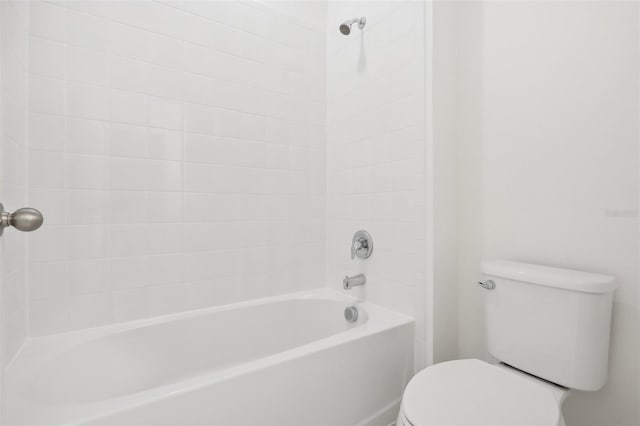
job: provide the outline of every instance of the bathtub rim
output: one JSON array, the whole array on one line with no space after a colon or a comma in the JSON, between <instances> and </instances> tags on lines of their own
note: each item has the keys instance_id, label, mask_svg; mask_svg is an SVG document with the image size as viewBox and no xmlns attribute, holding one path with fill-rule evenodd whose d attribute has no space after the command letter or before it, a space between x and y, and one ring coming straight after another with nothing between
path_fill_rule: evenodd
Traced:
<instances>
[{"instance_id":1,"label":"bathtub rim","mask_svg":"<svg viewBox=\"0 0 640 426\"><path fill-rule=\"evenodd\" d=\"M18 355L6 370L7 387L5 393L7 406L13 403L18 405L15 411L20 414L23 410L40 409L56 417L65 417L60 412L66 408L78 413L70 419L62 419L52 424L80 424L143 405L151 401L157 401L267 368L271 366L315 353L331 347L342 345L380 333L407 326L414 327L414 318L357 298L340 291L328 288L314 289L205 308L79 330L32 338L27 341ZM25 369L32 372L22 374L28 379L35 377L34 371L57 355L80 345L105 337L149 326L159 325L173 321L237 309L249 308L277 302L297 299L328 300L361 306L368 314L367 321L360 325L314 341L242 363L163 385L137 392L89 403L55 404L42 404L28 399L28 381L20 381L20 373ZM29 420L28 417L17 415L6 420Z\"/></svg>"}]
</instances>

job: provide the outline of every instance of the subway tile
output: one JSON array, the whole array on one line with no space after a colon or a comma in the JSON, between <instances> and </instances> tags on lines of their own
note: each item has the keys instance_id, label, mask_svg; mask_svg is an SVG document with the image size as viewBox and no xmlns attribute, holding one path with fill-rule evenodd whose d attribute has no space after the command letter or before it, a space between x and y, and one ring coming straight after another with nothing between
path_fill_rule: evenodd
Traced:
<instances>
[{"instance_id":1,"label":"subway tile","mask_svg":"<svg viewBox=\"0 0 640 426\"><path fill-rule=\"evenodd\" d=\"M243 300L243 284L244 277L224 277L226 278L198 281L189 283L189 290L190 306L195 309L213 306L229 304Z\"/></svg>"},{"instance_id":2,"label":"subway tile","mask_svg":"<svg viewBox=\"0 0 640 426\"><path fill-rule=\"evenodd\" d=\"M114 299L114 317L117 322L129 321L149 316L148 306L147 289L145 288L137 288L135 289L117 291L113 293Z\"/></svg>"},{"instance_id":3,"label":"subway tile","mask_svg":"<svg viewBox=\"0 0 640 426\"><path fill-rule=\"evenodd\" d=\"M210 193L217 192L221 185L222 171L220 167L214 165L194 163L186 163L184 166L184 191L189 192L197 192Z\"/></svg>"},{"instance_id":4,"label":"subway tile","mask_svg":"<svg viewBox=\"0 0 640 426\"><path fill-rule=\"evenodd\" d=\"M29 205L36 206L42 213L45 219L47 225L64 225L66 222L66 205L67 195L65 189L53 189L29 188Z\"/></svg>"},{"instance_id":5,"label":"subway tile","mask_svg":"<svg viewBox=\"0 0 640 426\"><path fill-rule=\"evenodd\" d=\"M67 237L67 250L69 259L73 260L103 258L107 255L107 251L109 236L107 226L95 224L96 225L79 225L66 227Z\"/></svg>"},{"instance_id":6,"label":"subway tile","mask_svg":"<svg viewBox=\"0 0 640 426\"><path fill-rule=\"evenodd\" d=\"M34 188L44 188L59 189L65 187L66 162L64 153L60 152L31 151L29 155L29 185Z\"/></svg>"},{"instance_id":7,"label":"subway tile","mask_svg":"<svg viewBox=\"0 0 640 426\"><path fill-rule=\"evenodd\" d=\"M183 130L189 132L205 134L213 134L214 128L214 112L213 108L194 104L185 104L183 112Z\"/></svg>"},{"instance_id":8,"label":"subway tile","mask_svg":"<svg viewBox=\"0 0 640 426\"><path fill-rule=\"evenodd\" d=\"M109 255L113 257L144 256L149 253L149 232L148 225L143 224L135 225L114 225L110 226Z\"/></svg>"},{"instance_id":9,"label":"subway tile","mask_svg":"<svg viewBox=\"0 0 640 426\"><path fill-rule=\"evenodd\" d=\"M38 262L30 264L29 269L29 296L31 300L56 299L65 298L68 294L67 267L66 262Z\"/></svg>"},{"instance_id":10,"label":"subway tile","mask_svg":"<svg viewBox=\"0 0 640 426\"><path fill-rule=\"evenodd\" d=\"M64 151L66 140L66 121L64 117L56 115L37 113L30 113L29 118L29 145L30 149L38 149L50 151Z\"/></svg>"},{"instance_id":11,"label":"subway tile","mask_svg":"<svg viewBox=\"0 0 640 426\"><path fill-rule=\"evenodd\" d=\"M182 192L148 192L148 219L150 223L167 222L181 222L183 213L183 196Z\"/></svg>"},{"instance_id":12,"label":"subway tile","mask_svg":"<svg viewBox=\"0 0 640 426\"><path fill-rule=\"evenodd\" d=\"M148 299L148 308L151 315L162 315L177 312L186 309L188 301L188 287L183 284L171 284L167 285L161 285L149 287L147 295Z\"/></svg>"},{"instance_id":13,"label":"subway tile","mask_svg":"<svg viewBox=\"0 0 640 426\"><path fill-rule=\"evenodd\" d=\"M40 336L58 333L72 329L68 309L68 298L62 299L51 299L35 300L30 303L29 322L30 332L32 336Z\"/></svg>"},{"instance_id":14,"label":"subway tile","mask_svg":"<svg viewBox=\"0 0 640 426\"><path fill-rule=\"evenodd\" d=\"M180 103L170 101L161 98L151 97L149 107L150 113L149 122L150 126L168 129L180 130L182 127L182 107Z\"/></svg>"},{"instance_id":15,"label":"subway tile","mask_svg":"<svg viewBox=\"0 0 640 426\"><path fill-rule=\"evenodd\" d=\"M181 132L156 128L151 128L149 131L149 159L168 160L173 160L178 161L182 160L182 136Z\"/></svg>"},{"instance_id":16,"label":"subway tile","mask_svg":"<svg viewBox=\"0 0 640 426\"><path fill-rule=\"evenodd\" d=\"M8 359L12 359L22 346L28 332L26 312L24 309L16 308L7 311L5 314L3 326L5 335L4 356Z\"/></svg>"},{"instance_id":17,"label":"subway tile","mask_svg":"<svg viewBox=\"0 0 640 426\"><path fill-rule=\"evenodd\" d=\"M174 224L170 226L166 226L165 224L149 224L146 229L147 231L148 244L147 249L149 254L155 255L162 254L170 254L182 252L183 244L183 230L181 224Z\"/></svg>"},{"instance_id":18,"label":"subway tile","mask_svg":"<svg viewBox=\"0 0 640 426\"><path fill-rule=\"evenodd\" d=\"M125 124L114 124L110 125L109 138L109 152L111 156L139 158L145 158L148 154L148 147L149 131L146 126L140 126Z\"/></svg>"},{"instance_id":19,"label":"subway tile","mask_svg":"<svg viewBox=\"0 0 640 426\"><path fill-rule=\"evenodd\" d=\"M149 220L149 194L142 191L111 191L110 194L108 214L111 223L122 224L144 223Z\"/></svg>"},{"instance_id":20,"label":"subway tile","mask_svg":"<svg viewBox=\"0 0 640 426\"><path fill-rule=\"evenodd\" d=\"M149 282L147 256L131 256L133 257L112 258L110 261L110 286L114 289L132 289L147 286Z\"/></svg>"},{"instance_id":21,"label":"subway tile","mask_svg":"<svg viewBox=\"0 0 640 426\"><path fill-rule=\"evenodd\" d=\"M109 68L111 80L110 83L111 87L125 91L140 92L145 93L149 91L148 87L151 67L148 63L123 57L115 56L110 57L110 64Z\"/></svg>"},{"instance_id":22,"label":"subway tile","mask_svg":"<svg viewBox=\"0 0 640 426\"><path fill-rule=\"evenodd\" d=\"M119 90L111 90L111 120L117 122L141 125L148 125L149 117L149 99L147 95Z\"/></svg>"},{"instance_id":23,"label":"subway tile","mask_svg":"<svg viewBox=\"0 0 640 426\"><path fill-rule=\"evenodd\" d=\"M105 122L100 121L76 118L67 118L67 148L70 153L95 154L108 154L108 142L110 126Z\"/></svg>"},{"instance_id":24,"label":"subway tile","mask_svg":"<svg viewBox=\"0 0 640 426\"><path fill-rule=\"evenodd\" d=\"M208 48L198 45L190 43L184 43L183 54L183 66L186 71L211 77L217 76L216 71L218 64L214 57L214 53Z\"/></svg>"},{"instance_id":25,"label":"subway tile","mask_svg":"<svg viewBox=\"0 0 640 426\"><path fill-rule=\"evenodd\" d=\"M66 227L62 225L51 225L40 228L37 233L29 234L29 259L33 262L44 262L61 261L67 259L67 247L68 231Z\"/></svg>"},{"instance_id":26,"label":"subway tile","mask_svg":"<svg viewBox=\"0 0 640 426\"><path fill-rule=\"evenodd\" d=\"M184 72L173 69L157 66L151 66L149 69L149 78L147 86L147 93L154 96L166 98L175 101L182 100L184 91L184 79L189 78Z\"/></svg>"},{"instance_id":27,"label":"subway tile","mask_svg":"<svg viewBox=\"0 0 640 426\"><path fill-rule=\"evenodd\" d=\"M68 308L70 325L75 328L89 328L107 324L113 321L113 297L111 293L98 293L94 294L87 294L71 296L69 300Z\"/></svg>"},{"instance_id":28,"label":"subway tile","mask_svg":"<svg viewBox=\"0 0 640 426\"><path fill-rule=\"evenodd\" d=\"M167 37L151 33L149 35L149 61L154 64L164 67L175 68L179 68L183 60L184 41L175 38Z\"/></svg>"},{"instance_id":29,"label":"subway tile","mask_svg":"<svg viewBox=\"0 0 640 426\"><path fill-rule=\"evenodd\" d=\"M42 37L61 42L66 42L66 24L67 18L65 8L45 1L35 1L30 4L29 15L29 30L31 35Z\"/></svg>"},{"instance_id":30,"label":"subway tile","mask_svg":"<svg viewBox=\"0 0 640 426\"><path fill-rule=\"evenodd\" d=\"M81 190L71 189L67 191L68 204L66 210L67 214L66 223L69 225L98 224L105 223L111 219L108 215L108 206L109 194L107 191L93 190Z\"/></svg>"},{"instance_id":31,"label":"subway tile","mask_svg":"<svg viewBox=\"0 0 640 426\"><path fill-rule=\"evenodd\" d=\"M67 158L67 184L69 188L78 189L107 189L109 186L109 159L105 156L101 156L74 154L69 154Z\"/></svg>"},{"instance_id":32,"label":"subway tile","mask_svg":"<svg viewBox=\"0 0 640 426\"><path fill-rule=\"evenodd\" d=\"M111 1L91 0L68 0L65 5L70 9L107 19L110 17Z\"/></svg>"},{"instance_id":33,"label":"subway tile","mask_svg":"<svg viewBox=\"0 0 640 426\"><path fill-rule=\"evenodd\" d=\"M65 114L65 95L66 85L63 80L55 79L32 75L29 79L29 107L31 111L44 113L57 114Z\"/></svg>"},{"instance_id":34,"label":"subway tile","mask_svg":"<svg viewBox=\"0 0 640 426\"><path fill-rule=\"evenodd\" d=\"M15 302L15 305L5 305L7 309L16 310L21 310L25 306L27 301L26 294L23 284L27 275L26 269L27 265L24 256L26 248L26 239L23 235L4 238L4 244L16 250L11 254L4 254L2 260L4 272L4 277L7 281L3 285L3 296L8 301Z\"/></svg>"},{"instance_id":35,"label":"subway tile","mask_svg":"<svg viewBox=\"0 0 640 426\"><path fill-rule=\"evenodd\" d=\"M66 48L65 44L38 37L31 37L29 41L29 72L37 75L60 79L65 79L65 62Z\"/></svg>"},{"instance_id":36,"label":"subway tile","mask_svg":"<svg viewBox=\"0 0 640 426\"><path fill-rule=\"evenodd\" d=\"M184 261L184 255L180 253L176 254L158 255L151 256L148 258L147 269L146 273L148 277L150 284L154 286L166 284L178 284L183 282L183 273L184 269L183 265Z\"/></svg>"},{"instance_id":37,"label":"subway tile","mask_svg":"<svg viewBox=\"0 0 640 426\"><path fill-rule=\"evenodd\" d=\"M16 189L24 187L28 174L25 165L27 162L27 152L21 147L13 143L9 143L5 138L4 142L4 149L2 161L2 177L3 183ZM40 172L34 172L34 175L40 178L50 174L45 171L44 173ZM29 159L29 164L41 165L43 161ZM18 191L11 191L12 194L17 195ZM21 196L14 197L18 201ZM55 173L49 175L56 177ZM48 157L45 154L44 158Z\"/></svg>"},{"instance_id":38,"label":"subway tile","mask_svg":"<svg viewBox=\"0 0 640 426\"><path fill-rule=\"evenodd\" d=\"M68 281L69 293L72 295L79 295L106 292L111 289L109 278L109 260L102 258L100 259L76 260L67 262L68 276Z\"/></svg>"},{"instance_id":39,"label":"subway tile","mask_svg":"<svg viewBox=\"0 0 640 426\"><path fill-rule=\"evenodd\" d=\"M68 46L66 61L67 78L71 81L91 84L105 86L109 84L110 80L110 65L108 55L99 51L82 47Z\"/></svg>"},{"instance_id":40,"label":"subway tile","mask_svg":"<svg viewBox=\"0 0 640 426\"><path fill-rule=\"evenodd\" d=\"M149 23L153 20L153 16L151 15L149 5L151 3L144 1L122 1L120 2L113 2L111 5L111 16L112 20L120 23L139 28L150 29Z\"/></svg>"},{"instance_id":41,"label":"subway tile","mask_svg":"<svg viewBox=\"0 0 640 426\"><path fill-rule=\"evenodd\" d=\"M196 133L188 133L184 132L185 157L185 161L196 162L214 163L222 158L217 155L220 151L220 147L224 140L218 139L213 136Z\"/></svg>"},{"instance_id":42,"label":"subway tile","mask_svg":"<svg viewBox=\"0 0 640 426\"><path fill-rule=\"evenodd\" d=\"M32 236L30 263L44 266L34 275L32 333L39 335L203 307L303 288L288 271L313 270L313 260L323 258L325 165L324 96L325 76L316 70L325 61L322 33L304 30L295 38L273 25L296 24L298 18L266 13L270 9L238 4L163 4L156 2L81 2L64 3L65 8L49 3L33 4L31 57L34 89L30 119L30 198L41 206L49 218L47 230ZM321 248L302 254L288 247L302 233ZM407 188L411 174L402 170L392 189ZM347 168L354 166L355 149L343 160ZM394 113L408 112L409 105L398 102ZM247 27L242 12L250 13L255 24ZM55 277L56 286L44 286L47 276ZM11 173L16 182L25 180L18 171ZM214 20L194 15L194 10L207 15ZM384 211L384 218L396 219L390 212ZM357 126L345 133L356 136ZM381 123L372 134L385 130ZM398 79L398 94L405 90ZM392 169L380 176L395 176ZM12 155L20 157L20 144ZM59 17L55 23L42 18Z\"/></svg>"},{"instance_id":43,"label":"subway tile","mask_svg":"<svg viewBox=\"0 0 640 426\"><path fill-rule=\"evenodd\" d=\"M108 51L113 54L145 61L150 61L150 37L153 36L149 32L113 21L109 22L108 37ZM128 2L118 2L112 6L116 9Z\"/></svg>"},{"instance_id":44,"label":"subway tile","mask_svg":"<svg viewBox=\"0 0 640 426\"><path fill-rule=\"evenodd\" d=\"M148 160L147 163L147 188L151 191L178 191L182 190L182 170L183 166L180 162L174 161Z\"/></svg>"},{"instance_id":45,"label":"subway tile","mask_svg":"<svg viewBox=\"0 0 640 426\"><path fill-rule=\"evenodd\" d=\"M183 77L180 82L181 88L181 98L186 102L188 102L205 105L212 105L221 102L221 99L215 97L212 91L213 83L210 78L195 74L194 74Z\"/></svg>"},{"instance_id":46,"label":"subway tile","mask_svg":"<svg viewBox=\"0 0 640 426\"><path fill-rule=\"evenodd\" d=\"M108 44L108 21L104 19L84 13L79 13L68 9L66 17L66 35L67 41L70 45L89 48L97 50L106 51Z\"/></svg>"},{"instance_id":47,"label":"subway tile","mask_svg":"<svg viewBox=\"0 0 640 426\"><path fill-rule=\"evenodd\" d=\"M111 93L109 89L104 87L74 82L69 82L67 86L67 110L69 115L77 117L99 120L109 120L111 108Z\"/></svg>"},{"instance_id":48,"label":"subway tile","mask_svg":"<svg viewBox=\"0 0 640 426\"><path fill-rule=\"evenodd\" d=\"M146 190L148 186L147 179L147 161L143 159L117 158L110 159L110 186L111 190L135 190L137 191Z\"/></svg>"}]
</instances>

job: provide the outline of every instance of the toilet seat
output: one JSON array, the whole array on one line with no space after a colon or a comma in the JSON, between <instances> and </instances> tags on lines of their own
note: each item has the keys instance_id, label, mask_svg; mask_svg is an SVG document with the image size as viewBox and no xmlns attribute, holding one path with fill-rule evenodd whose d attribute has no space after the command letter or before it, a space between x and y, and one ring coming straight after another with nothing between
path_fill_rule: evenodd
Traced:
<instances>
[{"instance_id":1,"label":"toilet seat","mask_svg":"<svg viewBox=\"0 0 640 426\"><path fill-rule=\"evenodd\" d=\"M554 386L476 359L466 359L435 364L421 371L412 378L405 390L402 403L402 411L405 418L413 426L554 426L561 424L561 400Z\"/></svg>"}]
</instances>

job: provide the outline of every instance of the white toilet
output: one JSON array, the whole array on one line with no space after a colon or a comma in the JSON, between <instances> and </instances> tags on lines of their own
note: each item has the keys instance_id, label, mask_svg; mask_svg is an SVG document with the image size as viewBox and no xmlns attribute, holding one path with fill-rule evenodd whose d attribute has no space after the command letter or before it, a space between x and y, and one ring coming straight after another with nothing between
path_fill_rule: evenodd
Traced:
<instances>
[{"instance_id":1,"label":"white toilet","mask_svg":"<svg viewBox=\"0 0 640 426\"><path fill-rule=\"evenodd\" d=\"M608 358L611 312L615 280L610 276L508 261L492 261L481 264L486 280L480 284L484 287L489 352L501 362L495 365L475 359L457 360L433 365L415 374L405 389L397 424L401 426L552 426L565 425L560 408L570 389L593 391L600 389L606 381Z\"/></svg>"}]
</instances>

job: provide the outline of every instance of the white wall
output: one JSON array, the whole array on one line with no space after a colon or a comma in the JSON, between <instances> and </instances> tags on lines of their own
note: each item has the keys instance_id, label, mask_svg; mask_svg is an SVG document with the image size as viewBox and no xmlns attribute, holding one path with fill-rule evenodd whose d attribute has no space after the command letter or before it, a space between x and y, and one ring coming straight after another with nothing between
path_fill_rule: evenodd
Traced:
<instances>
[{"instance_id":1,"label":"white wall","mask_svg":"<svg viewBox=\"0 0 640 426\"><path fill-rule=\"evenodd\" d=\"M482 290L473 284L480 276L480 259L506 258L600 272L615 275L620 283L615 298L609 381L603 390L593 393L574 392L564 406L568 425L584 426L640 424L640 373L639 368L640 350L639 219L638 215L639 187L639 10L636 2L486 2L482 3L457 3L457 89L456 93L458 122L457 183L458 238L459 348L461 357L487 357L482 309Z\"/></svg>"},{"instance_id":2,"label":"white wall","mask_svg":"<svg viewBox=\"0 0 640 426\"><path fill-rule=\"evenodd\" d=\"M327 37L327 282L330 287L341 289L343 276L366 273L367 285L350 291L354 295L416 317L417 366L424 364L425 289L424 284L424 104L424 4L420 2L342 2L329 2ZM374 251L370 260L350 260L350 247L352 236L360 228L370 232L374 241ZM363 32L355 24L349 37L338 32L339 23L363 15L368 19Z\"/></svg>"},{"instance_id":3,"label":"white wall","mask_svg":"<svg viewBox=\"0 0 640 426\"><path fill-rule=\"evenodd\" d=\"M325 5L257 2L72 2L31 2L29 79L30 89L29 203L45 212L45 226L30 238L29 314L31 334L41 335L324 285L325 229Z\"/></svg>"},{"instance_id":4,"label":"white wall","mask_svg":"<svg viewBox=\"0 0 640 426\"><path fill-rule=\"evenodd\" d=\"M9 212L25 206L27 199L26 185L27 131L27 97L28 89L26 72L28 61L27 49L28 45L28 9L27 4L19 1L1 1L0 6L0 78L0 161L0 200ZM22 344L27 334L26 267L26 234L8 228L0 239L1 262L0 287L2 333L1 350L2 367L11 360Z\"/></svg>"}]
</instances>

